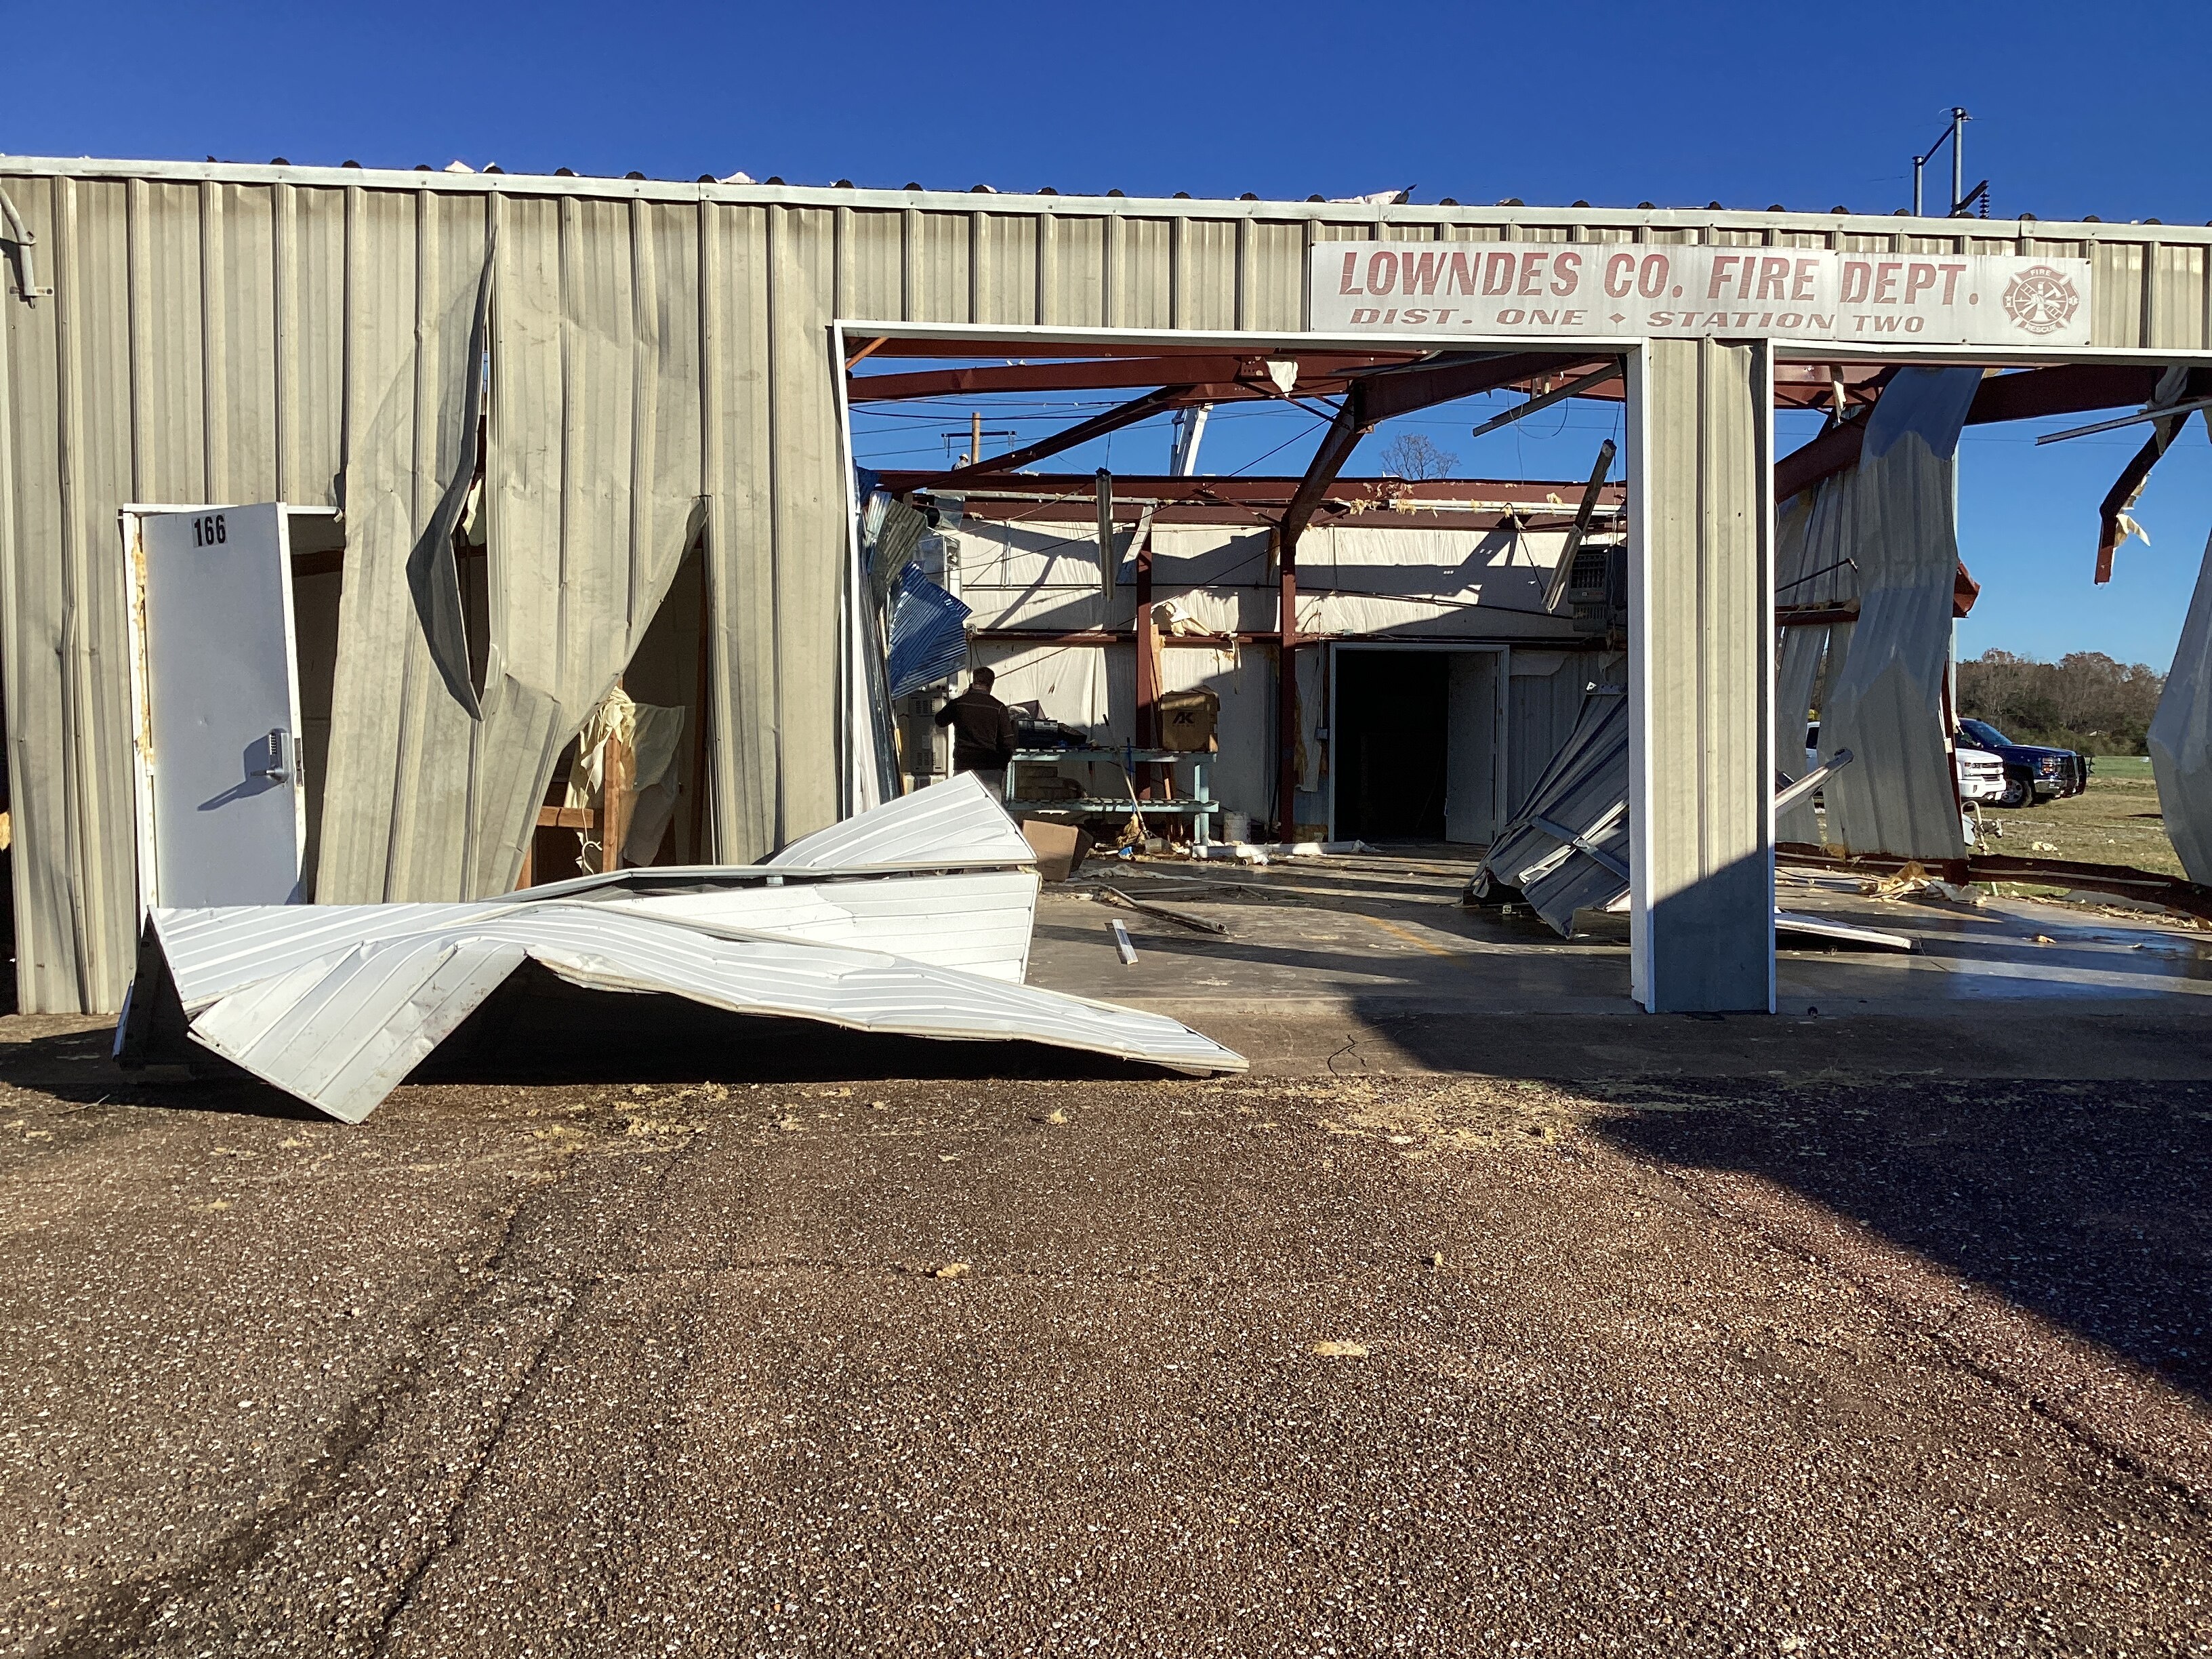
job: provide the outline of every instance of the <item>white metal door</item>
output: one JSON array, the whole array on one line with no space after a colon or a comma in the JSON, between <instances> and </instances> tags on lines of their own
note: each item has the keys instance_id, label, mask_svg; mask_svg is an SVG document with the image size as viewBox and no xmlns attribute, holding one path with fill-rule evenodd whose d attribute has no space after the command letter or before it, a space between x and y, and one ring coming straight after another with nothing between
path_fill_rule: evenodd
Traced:
<instances>
[{"instance_id":1,"label":"white metal door","mask_svg":"<svg viewBox=\"0 0 2212 1659\"><path fill-rule=\"evenodd\" d=\"M1449 842L1487 845L1497 829L1498 727L1502 653L1492 651L1455 652L1449 659L1445 812L1445 838Z\"/></svg>"},{"instance_id":2,"label":"white metal door","mask_svg":"<svg viewBox=\"0 0 2212 1659\"><path fill-rule=\"evenodd\" d=\"M298 902L306 817L295 739L300 726L288 531L283 507L276 504L126 512L124 527L131 572L142 898L149 904L184 907Z\"/></svg>"}]
</instances>

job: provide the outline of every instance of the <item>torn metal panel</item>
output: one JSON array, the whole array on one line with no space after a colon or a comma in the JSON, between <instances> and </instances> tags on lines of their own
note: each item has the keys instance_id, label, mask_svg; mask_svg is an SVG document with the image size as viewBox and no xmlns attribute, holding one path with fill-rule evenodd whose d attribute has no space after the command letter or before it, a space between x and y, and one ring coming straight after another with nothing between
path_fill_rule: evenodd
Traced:
<instances>
[{"instance_id":1,"label":"torn metal panel","mask_svg":"<svg viewBox=\"0 0 2212 1659\"><path fill-rule=\"evenodd\" d=\"M932 787L897 799L797 841L767 861L771 869L822 871L902 864L928 868L970 866L988 862L1027 866L1036 856L1008 815L975 774L960 774Z\"/></svg>"},{"instance_id":2,"label":"torn metal panel","mask_svg":"<svg viewBox=\"0 0 2212 1659\"><path fill-rule=\"evenodd\" d=\"M406 563L407 580L432 661L450 696L474 719L481 719L482 708L471 679L465 615L453 535L466 504L478 462L484 397L487 336L495 268L496 223L495 220L477 283L472 320L462 365L460 444L453 471Z\"/></svg>"},{"instance_id":3,"label":"torn metal panel","mask_svg":"<svg viewBox=\"0 0 2212 1659\"><path fill-rule=\"evenodd\" d=\"M708 893L626 897L607 901L605 908L718 930L769 933L783 939L878 951L932 966L953 968L1003 982L1020 984L1025 975L1040 878L1035 870L1006 870L727 889Z\"/></svg>"},{"instance_id":4,"label":"torn metal panel","mask_svg":"<svg viewBox=\"0 0 2212 1659\"><path fill-rule=\"evenodd\" d=\"M470 350L492 225L488 203L465 203L426 192L413 198L379 191L349 194L343 311L301 317L302 330L343 322L348 343L342 488L347 537L315 897L328 902L460 898L470 757L477 722L442 683L410 586L409 568L474 442L468 423L471 373L482 374Z\"/></svg>"},{"instance_id":5,"label":"torn metal panel","mask_svg":"<svg viewBox=\"0 0 2212 1659\"><path fill-rule=\"evenodd\" d=\"M658 612L686 549L704 526L698 388L702 359L696 228L678 210L639 204L506 202L495 253L499 276L493 319L490 441L486 463L491 659L505 683L471 750L449 753L444 763L468 769L470 866L447 891L465 897L504 891L517 878L556 755L624 670Z\"/></svg>"},{"instance_id":6,"label":"torn metal panel","mask_svg":"<svg viewBox=\"0 0 2212 1659\"><path fill-rule=\"evenodd\" d=\"M2155 465L2179 436L2190 412L2207 407L2201 393L2212 385L2212 378L2179 364L2161 374L2145 412L2172 407L2175 413L2154 421L2152 434L2123 470L2100 506L2100 532L2094 579L2099 586L2110 581L2114 555L2126 536L2144 534L2130 516ZM2063 434L2050 434L2037 441L2041 444L2140 421L2142 415ZM2212 410L2207 410L2207 423L2212 423Z\"/></svg>"},{"instance_id":7,"label":"torn metal panel","mask_svg":"<svg viewBox=\"0 0 2212 1659\"><path fill-rule=\"evenodd\" d=\"M900 697L920 688L949 680L967 662L968 645L965 624L972 612L960 600L910 566L890 606L889 653L886 663L890 697Z\"/></svg>"},{"instance_id":8,"label":"torn metal panel","mask_svg":"<svg viewBox=\"0 0 2212 1659\"><path fill-rule=\"evenodd\" d=\"M1170 1018L926 964L878 951L712 931L690 922L623 914L609 906L562 902L502 908L494 916L346 950L254 983L194 1017L191 1034L204 1046L346 1122L358 1122L527 957L585 989L672 994L734 1012L813 1019L854 1030L941 1038L1025 1040L1181 1069L1214 1073L1245 1069L1241 1056Z\"/></svg>"},{"instance_id":9,"label":"torn metal panel","mask_svg":"<svg viewBox=\"0 0 2212 1659\"><path fill-rule=\"evenodd\" d=\"M588 990L672 994L730 1012L812 1019L855 1030L951 1039L1022 1039L1195 1072L1243 1070L1242 1057L1171 1019L1023 986L1038 885L1032 850L972 776L883 806L787 848L779 866L623 872L471 903L154 910L132 1001L150 1011L173 994L193 1042L343 1121L357 1123L527 959ZM148 1021L125 1016L117 1049L125 1061L146 1059Z\"/></svg>"},{"instance_id":10,"label":"torn metal panel","mask_svg":"<svg viewBox=\"0 0 2212 1659\"><path fill-rule=\"evenodd\" d=\"M2166 830L2191 881L2212 885L2212 541L2209 541L2172 665L2147 738Z\"/></svg>"},{"instance_id":11,"label":"torn metal panel","mask_svg":"<svg viewBox=\"0 0 2212 1659\"><path fill-rule=\"evenodd\" d=\"M1778 605L1840 605L1859 598L1856 568L1843 552L1833 524L1855 492L1839 478L1787 501L1779 513L1777 532L1776 593ZM1777 654L1774 751L1778 766L1794 775L1806 746L1809 714L1818 694L1824 668L1833 679L1847 656L1853 623L1846 622L1781 629ZM1777 812L1777 839L1815 843L1820 838L1818 818L1808 798Z\"/></svg>"},{"instance_id":12,"label":"torn metal panel","mask_svg":"<svg viewBox=\"0 0 2212 1659\"><path fill-rule=\"evenodd\" d=\"M1478 872L1471 893L1479 899L1494 885L1516 890L1555 932L1566 938L1578 908L1601 908L1629 889L1629 708L1625 687L1595 687L1586 696L1576 727L1508 824L1500 831Z\"/></svg>"},{"instance_id":13,"label":"torn metal panel","mask_svg":"<svg viewBox=\"0 0 2212 1659\"><path fill-rule=\"evenodd\" d=\"M1574 914L1582 909L1626 910L1632 886L1627 699L1620 687L1599 687L1590 692L1573 734L1547 769L1516 817L1499 834L1468 886L1467 901L1478 903L1516 891L1560 937L1571 937ZM1778 818L1804 801L1854 760L1845 750L1776 793L1773 804ZM1777 925L1796 921L1776 911Z\"/></svg>"},{"instance_id":14,"label":"torn metal panel","mask_svg":"<svg viewBox=\"0 0 2212 1659\"><path fill-rule=\"evenodd\" d=\"M1861 463L1849 473L1822 484L1820 496L1836 495L1835 514L1825 520L1816 500L1804 556L1813 568L1849 561L1858 574L1860 610L1840 671L1830 672L1820 712L1823 759L1847 747L1860 759L1825 791L1829 843L1850 849L1948 860L1966 854L1942 704L1950 647L1958 554L1955 533L1957 442L1981 377L1975 368L1907 369L1897 373L1871 414Z\"/></svg>"},{"instance_id":15,"label":"torn metal panel","mask_svg":"<svg viewBox=\"0 0 2212 1659\"><path fill-rule=\"evenodd\" d=\"M1778 910L1775 914L1775 926L1778 935L1907 953L1917 952L1918 946L1911 936L1862 927L1831 919Z\"/></svg>"},{"instance_id":16,"label":"torn metal panel","mask_svg":"<svg viewBox=\"0 0 2212 1659\"><path fill-rule=\"evenodd\" d=\"M547 900L516 898L464 903L367 906L264 906L159 910L161 941L179 997L194 1012L250 986L355 947L375 947L410 936L471 931L529 903L565 903L708 929L851 945L1015 983L1024 978L1038 882L1033 871L985 871L916 878L895 874L771 885L772 872L758 866L744 869L659 870L652 883L611 879Z\"/></svg>"}]
</instances>

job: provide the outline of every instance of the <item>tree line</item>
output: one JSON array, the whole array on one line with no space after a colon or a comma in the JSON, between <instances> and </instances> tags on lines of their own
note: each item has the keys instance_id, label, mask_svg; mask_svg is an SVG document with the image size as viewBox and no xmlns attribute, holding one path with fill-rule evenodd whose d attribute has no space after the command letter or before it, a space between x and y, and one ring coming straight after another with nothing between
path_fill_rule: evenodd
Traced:
<instances>
[{"instance_id":1,"label":"tree line","mask_svg":"<svg viewBox=\"0 0 2212 1659\"><path fill-rule=\"evenodd\" d=\"M1987 720L2017 742L2051 745L2091 754L2136 755L2146 753L2147 732L2164 684L2164 677L2144 664L2124 665L2101 653L2070 653L2054 664L1993 648L1957 665L1958 714Z\"/></svg>"}]
</instances>

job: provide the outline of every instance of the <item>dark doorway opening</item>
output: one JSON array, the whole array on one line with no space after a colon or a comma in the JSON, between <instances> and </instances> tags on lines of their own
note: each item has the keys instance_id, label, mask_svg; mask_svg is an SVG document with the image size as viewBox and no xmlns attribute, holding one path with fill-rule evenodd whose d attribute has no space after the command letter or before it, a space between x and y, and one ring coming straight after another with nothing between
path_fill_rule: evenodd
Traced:
<instances>
[{"instance_id":1,"label":"dark doorway opening","mask_svg":"<svg viewBox=\"0 0 2212 1659\"><path fill-rule=\"evenodd\" d=\"M1347 839L1438 842L1444 839L1449 658L1440 652L1342 650L1338 656L1334 749L1339 768L1335 785L1337 835Z\"/></svg>"}]
</instances>

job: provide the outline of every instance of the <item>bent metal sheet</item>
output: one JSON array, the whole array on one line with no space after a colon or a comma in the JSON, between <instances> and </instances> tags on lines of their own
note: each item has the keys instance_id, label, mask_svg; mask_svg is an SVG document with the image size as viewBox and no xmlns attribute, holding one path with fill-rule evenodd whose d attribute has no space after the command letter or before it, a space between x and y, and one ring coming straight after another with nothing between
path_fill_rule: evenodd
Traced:
<instances>
[{"instance_id":1,"label":"bent metal sheet","mask_svg":"<svg viewBox=\"0 0 2212 1659\"><path fill-rule=\"evenodd\" d=\"M2082 345L2089 343L2091 266L2088 260L1976 255L1847 253L1820 250L1614 244L1334 242L1313 248L1310 270L1312 330L1334 333L1766 337L1866 343Z\"/></svg>"}]
</instances>

